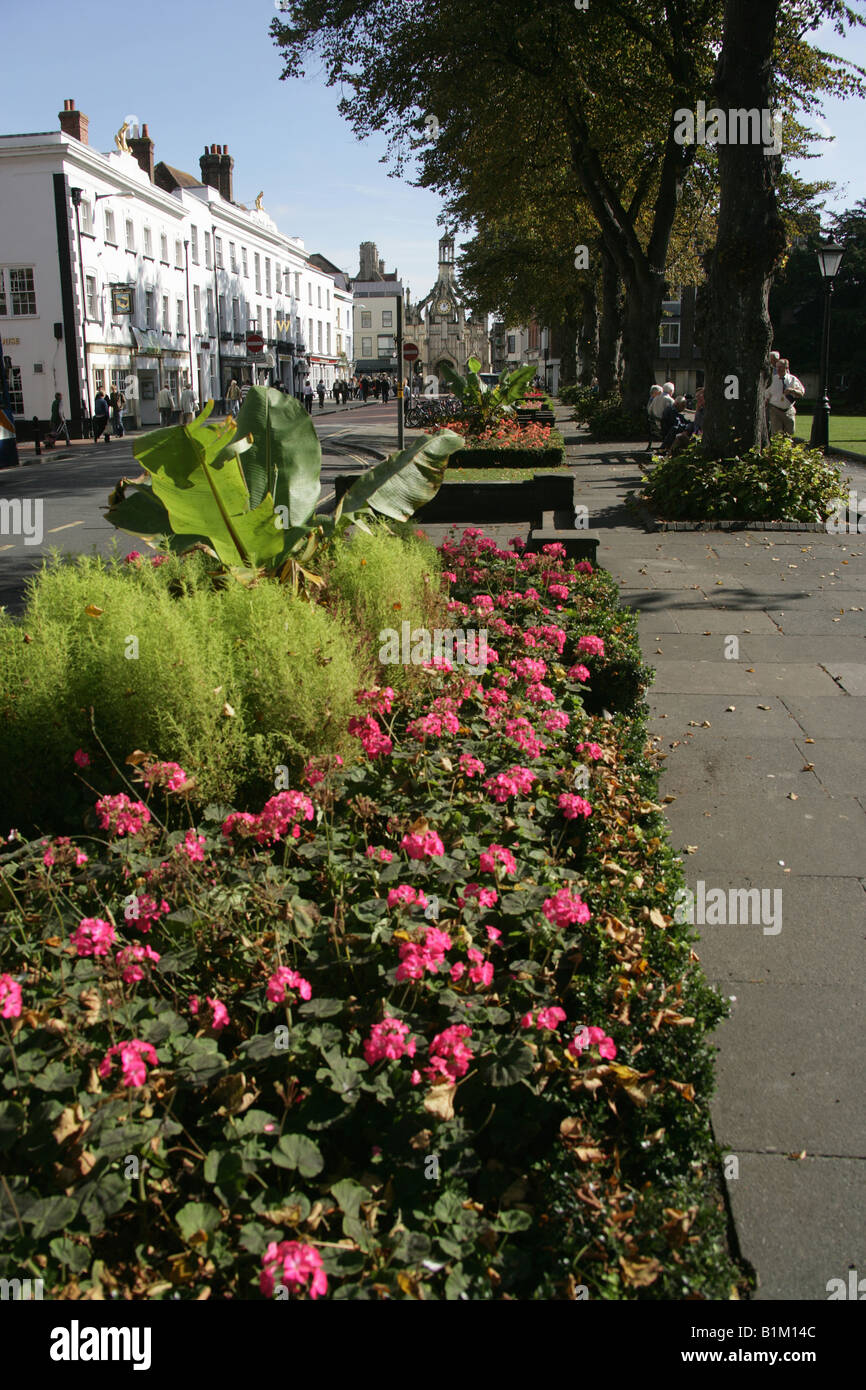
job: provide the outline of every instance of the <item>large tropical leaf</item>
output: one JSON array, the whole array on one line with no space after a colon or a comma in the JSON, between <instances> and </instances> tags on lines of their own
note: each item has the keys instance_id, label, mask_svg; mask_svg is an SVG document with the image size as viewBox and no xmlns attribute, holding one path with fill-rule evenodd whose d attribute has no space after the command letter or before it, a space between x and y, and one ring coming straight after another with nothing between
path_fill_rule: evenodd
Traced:
<instances>
[{"instance_id":1,"label":"large tropical leaf","mask_svg":"<svg viewBox=\"0 0 866 1390\"><path fill-rule=\"evenodd\" d=\"M168 511L162 501L155 495L151 486L123 480L124 496L120 501L110 502L105 511L106 518L116 527L152 543L164 540L170 550L179 554L200 542L206 542L207 538L201 534L178 535L173 533Z\"/></svg>"},{"instance_id":2,"label":"large tropical leaf","mask_svg":"<svg viewBox=\"0 0 866 1390\"><path fill-rule=\"evenodd\" d=\"M249 490L251 507L256 508L270 491L276 506L287 507L288 527L303 525L312 515L320 496L321 450L313 422L301 403L273 388L251 386L236 421L239 435L252 436L252 443L243 455L242 466Z\"/></svg>"},{"instance_id":3,"label":"large tropical leaf","mask_svg":"<svg viewBox=\"0 0 866 1390\"><path fill-rule=\"evenodd\" d=\"M451 388L454 394L467 406L476 405L480 402L481 396L480 382L476 374L475 378L461 376L448 362L441 362L440 370L446 382Z\"/></svg>"},{"instance_id":4,"label":"large tropical leaf","mask_svg":"<svg viewBox=\"0 0 866 1390\"><path fill-rule=\"evenodd\" d=\"M505 404L509 404L524 397L526 388L536 373L536 368L533 364L517 369L509 374L498 390L502 391L501 401Z\"/></svg>"},{"instance_id":5,"label":"large tropical leaf","mask_svg":"<svg viewBox=\"0 0 866 1390\"><path fill-rule=\"evenodd\" d=\"M401 452L393 454L364 473L348 490L343 499L343 516L368 508L396 521L406 521L423 505L435 496L444 478L449 456L465 446L462 437L447 429L438 435L422 437Z\"/></svg>"}]
</instances>

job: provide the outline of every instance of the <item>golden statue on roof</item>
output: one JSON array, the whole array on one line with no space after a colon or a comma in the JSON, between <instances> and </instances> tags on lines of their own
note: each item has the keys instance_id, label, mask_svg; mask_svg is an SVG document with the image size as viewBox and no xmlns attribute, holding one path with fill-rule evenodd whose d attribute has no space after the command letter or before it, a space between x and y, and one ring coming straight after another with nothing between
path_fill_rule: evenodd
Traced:
<instances>
[{"instance_id":1,"label":"golden statue on roof","mask_svg":"<svg viewBox=\"0 0 866 1390\"><path fill-rule=\"evenodd\" d=\"M114 139L118 152L125 153L132 153L126 137L126 133L129 128L129 122L125 120L115 135Z\"/></svg>"},{"instance_id":2,"label":"golden statue on roof","mask_svg":"<svg viewBox=\"0 0 866 1390\"><path fill-rule=\"evenodd\" d=\"M263 210L263 190L257 196L255 200L255 209L259 211Z\"/></svg>"}]
</instances>

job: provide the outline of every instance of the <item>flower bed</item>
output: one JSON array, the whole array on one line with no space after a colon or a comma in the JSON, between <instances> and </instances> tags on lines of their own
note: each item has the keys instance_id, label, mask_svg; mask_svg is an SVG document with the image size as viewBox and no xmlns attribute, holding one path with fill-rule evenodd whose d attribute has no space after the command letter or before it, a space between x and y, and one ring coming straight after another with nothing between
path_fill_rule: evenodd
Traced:
<instances>
[{"instance_id":1,"label":"flower bed","mask_svg":"<svg viewBox=\"0 0 866 1390\"><path fill-rule=\"evenodd\" d=\"M771 437L764 452L754 450L742 456L719 460L708 458L697 440L676 456L659 459L639 497L657 516L667 519L754 521L785 520L810 523L826 521L846 495L839 465L818 451L779 433Z\"/></svg>"},{"instance_id":2,"label":"flower bed","mask_svg":"<svg viewBox=\"0 0 866 1390\"><path fill-rule=\"evenodd\" d=\"M491 649L485 674L430 667L427 694L383 686L359 692L348 730L362 756L343 768L325 756L307 765L301 790L281 789L253 813L214 805L184 827L168 831L164 808L183 796L184 770L143 755L125 796L100 800L89 835L12 845L0 863L6 920L0 936L0 1062L4 1077L0 1138L8 1187L0 1204L0 1276L11 1277L32 1260L50 1297L334 1297L339 1299L728 1298L740 1275L728 1255L706 1102L713 1076L706 1035L724 1009L703 978L673 907L682 872L668 845L647 750L635 615L618 609L611 577L563 564L558 546L524 560L471 532L442 546L454 626L486 628ZM607 671L611 717L587 714ZM623 668L634 677L613 694Z\"/></svg>"},{"instance_id":3,"label":"flower bed","mask_svg":"<svg viewBox=\"0 0 866 1390\"><path fill-rule=\"evenodd\" d=\"M480 433L473 433L465 422L450 422L448 427L466 440L466 447L454 456L455 466L460 468L511 467L558 467L563 463L565 445L562 436L549 426L535 423L521 423L516 418L504 417ZM428 433L440 433L444 427L437 427Z\"/></svg>"}]
</instances>

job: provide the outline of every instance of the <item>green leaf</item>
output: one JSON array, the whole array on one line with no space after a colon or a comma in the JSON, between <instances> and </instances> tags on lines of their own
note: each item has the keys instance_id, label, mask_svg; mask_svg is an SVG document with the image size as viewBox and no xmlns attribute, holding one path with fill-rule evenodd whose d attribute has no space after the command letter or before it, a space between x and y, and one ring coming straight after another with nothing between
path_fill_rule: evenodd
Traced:
<instances>
[{"instance_id":1,"label":"green leaf","mask_svg":"<svg viewBox=\"0 0 866 1390\"><path fill-rule=\"evenodd\" d=\"M494 1223L495 1229L508 1233L529 1229L533 1223L531 1213L518 1209L501 1212Z\"/></svg>"},{"instance_id":2,"label":"green leaf","mask_svg":"<svg viewBox=\"0 0 866 1390\"><path fill-rule=\"evenodd\" d=\"M176 1216L176 1222L182 1238L187 1244L191 1243L198 1232L203 1231L209 1239L220 1225L221 1216L218 1209L208 1203L190 1202L179 1210Z\"/></svg>"},{"instance_id":3,"label":"green leaf","mask_svg":"<svg viewBox=\"0 0 866 1390\"><path fill-rule=\"evenodd\" d=\"M206 543L207 538L201 535L175 535L172 530L169 514L164 504L155 494L151 485L124 481L124 499L103 509L106 517L116 528L150 541L166 540L167 547L176 553L189 549L197 543Z\"/></svg>"},{"instance_id":4,"label":"green leaf","mask_svg":"<svg viewBox=\"0 0 866 1390\"><path fill-rule=\"evenodd\" d=\"M337 1201L345 1216L357 1217L362 1202L369 1199L370 1193L368 1189L351 1179L344 1179L331 1186L330 1191Z\"/></svg>"},{"instance_id":5,"label":"green leaf","mask_svg":"<svg viewBox=\"0 0 866 1390\"><path fill-rule=\"evenodd\" d=\"M69 1237L63 1237L56 1237L50 1241L49 1248L55 1259L72 1273L77 1273L90 1266L91 1252L87 1246L74 1243Z\"/></svg>"},{"instance_id":6,"label":"green leaf","mask_svg":"<svg viewBox=\"0 0 866 1390\"><path fill-rule=\"evenodd\" d=\"M333 1016L341 1012L344 1007L344 1002L335 998L315 998L299 1006L297 1010L298 1015L326 1018Z\"/></svg>"},{"instance_id":7,"label":"green leaf","mask_svg":"<svg viewBox=\"0 0 866 1390\"><path fill-rule=\"evenodd\" d=\"M251 506L257 507L270 492L275 506L286 506L289 527L301 527L308 522L316 507L320 494L321 450L314 424L301 403L273 388L251 387L243 403L236 421L239 436L252 436L252 444L243 456L242 466L249 490ZM291 537L286 530L281 550L289 550Z\"/></svg>"},{"instance_id":8,"label":"green leaf","mask_svg":"<svg viewBox=\"0 0 866 1390\"><path fill-rule=\"evenodd\" d=\"M483 1069L483 1077L491 1086L504 1087L513 1085L531 1073L535 1063L533 1055L523 1042L517 1039L504 1047Z\"/></svg>"},{"instance_id":9,"label":"green leaf","mask_svg":"<svg viewBox=\"0 0 866 1390\"><path fill-rule=\"evenodd\" d=\"M273 1163L280 1167L295 1169L304 1177L314 1177L324 1168L324 1159L318 1146L304 1135L290 1134L281 1137L271 1156Z\"/></svg>"},{"instance_id":10,"label":"green leaf","mask_svg":"<svg viewBox=\"0 0 866 1390\"><path fill-rule=\"evenodd\" d=\"M344 514L350 514L368 507L382 515L404 523L424 504L435 496L443 480L449 456L465 446L463 440L452 431L447 430L438 435L421 437L401 452L393 454L364 473L350 488L344 498Z\"/></svg>"},{"instance_id":11,"label":"green leaf","mask_svg":"<svg viewBox=\"0 0 866 1390\"><path fill-rule=\"evenodd\" d=\"M33 1238L37 1240L50 1233L68 1226L77 1214L79 1203L76 1197L59 1196L36 1200L27 1209L23 1216L23 1221L33 1225ZM128 1188L124 1184L124 1196L128 1195Z\"/></svg>"}]
</instances>

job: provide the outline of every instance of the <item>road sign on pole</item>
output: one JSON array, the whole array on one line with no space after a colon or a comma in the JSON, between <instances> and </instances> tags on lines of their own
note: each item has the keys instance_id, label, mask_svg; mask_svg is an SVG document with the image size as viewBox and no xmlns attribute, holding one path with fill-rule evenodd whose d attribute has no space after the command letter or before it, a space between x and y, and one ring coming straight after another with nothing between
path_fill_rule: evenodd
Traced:
<instances>
[{"instance_id":1,"label":"road sign on pole","mask_svg":"<svg viewBox=\"0 0 866 1390\"><path fill-rule=\"evenodd\" d=\"M247 332L246 340L246 344L248 352L255 355L260 354L264 351L265 341L263 337L259 332Z\"/></svg>"},{"instance_id":2,"label":"road sign on pole","mask_svg":"<svg viewBox=\"0 0 866 1390\"><path fill-rule=\"evenodd\" d=\"M420 352L418 345L412 342L405 342L403 346L403 357L408 362L413 362L418 359Z\"/></svg>"}]
</instances>

